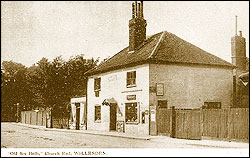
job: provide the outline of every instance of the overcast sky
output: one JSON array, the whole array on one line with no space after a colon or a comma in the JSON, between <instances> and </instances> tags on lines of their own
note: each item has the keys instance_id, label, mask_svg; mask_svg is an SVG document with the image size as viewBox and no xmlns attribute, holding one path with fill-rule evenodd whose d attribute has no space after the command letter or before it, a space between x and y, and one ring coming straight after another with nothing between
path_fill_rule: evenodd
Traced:
<instances>
[{"instance_id":1,"label":"overcast sky","mask_svg":"<svg viewBox=\"0 0 250 158\"><path fill-rule=\"evenodd\" d=\"M131 7L132 1L101 1L97 2L89 1L75 1L61 2L51 1L44 2L40 1L34 2L35 1L13 2L11 1L7 2L1 2L1 49L1 60L11 60L29 66L38 62L43 56L51 60L60 55L66 60L71 56L83 54L88 58L96 58L100 56L101 60L109 56L112 56L128 45L129 38L128 37L129 33L128 22L131 18ZM144 17L147 21L147 35L151 35L163 31L168 31L193 44L227 61L231 62L231 37L235 35L235 15L238 15L238 30L243 30L243 35L246 39L247 56L249 57L249 1L243 1L242 2L236 1L207 2L197 1L199 2L175 1L144 1Z\"/></svg>"}]
</instances>

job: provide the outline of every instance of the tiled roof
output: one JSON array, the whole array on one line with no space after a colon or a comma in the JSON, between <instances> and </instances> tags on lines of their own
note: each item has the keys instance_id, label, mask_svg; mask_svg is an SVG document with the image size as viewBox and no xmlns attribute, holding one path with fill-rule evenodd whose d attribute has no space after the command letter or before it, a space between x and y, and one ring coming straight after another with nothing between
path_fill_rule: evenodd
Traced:
<instances>
[{"instance_id":1,"label":"tiled roof","mask_svg":"<svg viewBox=\"0 0 250 158\"><path fill-rule=\"evenodd\" d=\"M165 31L156 34L146 39L142 45L138 47L135 51L131 53L127 47L112 57L87 72L86 74L89 75L105 72L126 67L129 67L145 63L173 63L196 64L209 65L231 67L232 69L233 65L232 64L203 50L197 47L182 39L171 33Z\"/></svg>"}]
</instances>

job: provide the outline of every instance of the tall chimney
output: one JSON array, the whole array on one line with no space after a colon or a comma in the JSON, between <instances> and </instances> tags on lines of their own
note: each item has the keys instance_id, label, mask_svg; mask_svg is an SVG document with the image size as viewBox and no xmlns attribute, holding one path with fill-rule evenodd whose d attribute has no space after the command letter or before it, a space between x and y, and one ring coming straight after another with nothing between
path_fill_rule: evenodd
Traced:
<instances>
[{"instance_id":1,"label":"tall chimney","mask_svg":"<svg viewBox=\"0 0 250 158\"><path fill-rule=\"evenodd\" d=\"M132 12L132 18L133 19L129 20L129 51L133 51L137 49L139 45L141 45L146 38L146 25L147 25L146 21L143 17L143 14L142 3L140 3L138 4L136 0L135 3L132 4L132 10L133 10L133 6L135 6L135 16L133 16L133 11ZM136 18L133 18L134 17Z\"/></svg>"},{"instance_id":2,"label":"tall chimney","mask_svg":"<svg viewBox=\"0 0 250 158\"><path fill-rule=\"evenodd\" d=\"M237 34L237 16L235 16L236 20L235 21L235 36L231 37L231 49L232 63L235 67L233 71L233 106L236 107L242 106L242 95L241 82L239 78L239 75L245 72L246 72L247 68L246 66L247 62L246 53L246 41L244 37L242 37L242 31L239 31L239 37Z\"/></svg>"}]
</instances>

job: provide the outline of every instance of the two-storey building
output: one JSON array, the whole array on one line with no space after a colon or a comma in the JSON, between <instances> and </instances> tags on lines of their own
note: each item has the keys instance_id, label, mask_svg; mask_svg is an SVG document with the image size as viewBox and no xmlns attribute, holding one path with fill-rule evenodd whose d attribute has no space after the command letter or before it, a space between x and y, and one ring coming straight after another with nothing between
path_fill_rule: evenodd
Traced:
<instances>
[{"instance_id":1,"label":"two-storey building","mask_svg":"<svg viewBox=\"0 0 250 158\"><path fill-rule=\"evenodd\" d=\"M87 92L87 129L108 131L112 130L117 131L122 131L128 133L139 133L143 135L155 135L159 133L157 131L158 119L165 116L160 111L165 108L169 108L173 106L177 109L221 108L227 108L232 106L233 65L199 48L169 32L165 31L156 34L146 38L146 21L143 16L143 3L136 3L132 7L132 18L129 22L129 46L125 48L115 55L86 73L88 75Z\"/></svg>"}]
</instances>

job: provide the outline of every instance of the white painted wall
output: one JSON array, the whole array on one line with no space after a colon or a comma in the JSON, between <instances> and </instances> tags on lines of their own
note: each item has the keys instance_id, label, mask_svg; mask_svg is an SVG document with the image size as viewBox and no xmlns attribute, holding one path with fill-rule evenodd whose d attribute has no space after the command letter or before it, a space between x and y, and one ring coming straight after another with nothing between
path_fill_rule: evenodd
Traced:
<instances>
[{"instance_id":1,"label":"white painted wall","mask_svg":"<svg viewBox=\"0 0 250 158\"><path fill-rule=\"evenodd\" d=\"M76 108L75 103L80 103L80 122L79 126L80 124L80 129L85 129L84 120L84 104L86 104L86 97L83 97L79 98L71 98L71 111L73 119L73 122L70 122L70 127L71 129L75 129L76 123Z\"/></svg>"},{"instance_id":2,"label":"white painted wall","mask_svg":"<svg viewBox=\"0 0 250 158\"><path fill-rule=\"evenodd\" d=\"M87 116L87 125L89 130L100 130L109 131L109 118L110 120L109 113L109 106L102 105L102 102L106 99L114 98L117 102L121 112L121 114L117 114L117 121L125 121L125 103L132 102L138 102L140 105L140 118L141 116L141 112L149 109L149 64L144 64L146 65L141 65L130 68L126 68L105 73L96 75L89 77L88 81L87 96ZM146 120L145 124L141 124L141 117L138 125L125 124L125 133L133 133L138 134L138 132L142 134L148 134L149 128L149 124L148 115L146 115ZM128 88L126 86L126 76L128 71L136 71L136 87ZM95 97L94 88L94 78L101 77L101 90L99 94L99 97ZM101 122L97 124L94 120L95 109L95 105L101 105ZM136 95L136 100L127 100L127 95Z\"/></svg>"}]
</instances>

